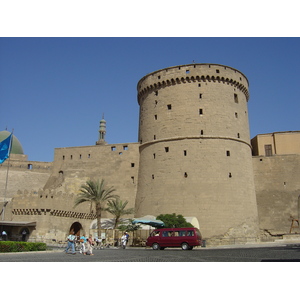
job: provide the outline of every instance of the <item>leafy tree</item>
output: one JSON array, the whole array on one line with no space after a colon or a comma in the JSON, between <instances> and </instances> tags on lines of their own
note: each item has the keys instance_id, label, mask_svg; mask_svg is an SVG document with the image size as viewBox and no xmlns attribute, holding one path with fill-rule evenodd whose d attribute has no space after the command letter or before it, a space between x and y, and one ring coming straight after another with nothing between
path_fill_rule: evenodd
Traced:
<instances>
[{"instance_id":1,"label":"leafy tree","mask_svg":"<svg viewBox=\"0 0 300 300\"><path fill-rule=\"evenodd\" d=\"M131 208L126 209L126 205L128 204L128 201L123 202L118 198L114 199L108 200L107 206L109 206L105 209L110 213L115 216L115 220L113 229L116 229L120 221L120 218L124 215L132 214L135 211L133 210L135 209Z\"/></svg>"},{"instance_id":2,"label":"leafy tree","mask_svg":"<svg viewBox=\"0 0 300 300\"><path fill-rule=\"evenodd\" d=\"M75 201L75 207L80 204L86 202L90 202L91 206L91 211L94 206L95 208L97 220L98 236L99 238L101 234L101 214L104 209L105 202L111 200L116 199L120 196L113 194L116 190L112 187L107 187L103 178L101 181L97 180L98 181L87 180L85 184L81 185L80 192L77 197Z\"/></svg>"},{"instance_id":3,"label":"leafy tree","mask_svg":"<svg viewBox=\"0 0 300 300\"><path fill-rule=\"evenodd\" d=\"M193 227L194 227L191 223L187 222L183 216L181 214L177 215L174 213L172 214L162 214L158 215L156 219L159 220L163 221L165 223L165 227L168 228L177 227L175 228Z\"/></svg>"}]
</instances>

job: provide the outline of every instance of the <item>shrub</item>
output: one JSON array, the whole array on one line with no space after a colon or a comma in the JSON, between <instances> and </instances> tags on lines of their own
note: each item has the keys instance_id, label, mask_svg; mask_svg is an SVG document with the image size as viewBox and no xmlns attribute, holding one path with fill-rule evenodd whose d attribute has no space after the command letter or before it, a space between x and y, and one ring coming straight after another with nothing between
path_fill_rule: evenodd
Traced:
<instances>
[{"instance_id":1,"label":"shrub","mask_svg":"<svg viewBox=\"0 0 300 300\"><path fill-rule=\"evenodd\" d=\"M30 242L24 242L4 241L0 241L0 252L20 252L39 251L44 251L47 249L47 245L44 243L39 243L41 242L36 243Z\"/></svg>"}]
</instances>

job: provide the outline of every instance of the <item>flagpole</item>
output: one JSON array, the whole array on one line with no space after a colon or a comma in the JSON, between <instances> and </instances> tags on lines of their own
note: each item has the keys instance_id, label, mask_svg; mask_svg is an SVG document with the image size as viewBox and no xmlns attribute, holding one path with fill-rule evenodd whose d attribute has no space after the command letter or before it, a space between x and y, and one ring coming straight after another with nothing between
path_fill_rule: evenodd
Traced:
<instances>
[{"instance_id":1,"label":"flagpole","mask_svg":"<svg viewBox=\"0 0 300 300\"><path fill-rule=\"evenodd\" d=\"M8 178L10 163L10 153L12 145L13 137L13 133L14 129L12 129L11 135L12 133L11 137L8 153L9 153L8 162L7 160L8 164L6 177L6 181L4 195L3 207L1 213L2 217L2 221L4 220L5 212L5 208L8 203L8 201L6 201L7 188L8 182Z\"/></svg>"}]
</instances>

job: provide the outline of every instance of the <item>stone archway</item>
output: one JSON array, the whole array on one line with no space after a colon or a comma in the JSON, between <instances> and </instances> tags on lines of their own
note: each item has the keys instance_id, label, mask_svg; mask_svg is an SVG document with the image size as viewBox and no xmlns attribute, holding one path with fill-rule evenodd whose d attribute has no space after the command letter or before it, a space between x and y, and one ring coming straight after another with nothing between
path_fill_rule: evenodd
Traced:
<instances>
[{"instance_id":1,"label":"stone archway","mask_svg":"<svg viewBox=\"0 0 300 300\"><path fill-rule=\"evenodd\" d=\"M82 226L79 222L75 222L71 225L70 229L70 233L73 229L75 235L78 236L80 236L80 230L84 229L83 228Z\"/></svg>"}]
</instances>

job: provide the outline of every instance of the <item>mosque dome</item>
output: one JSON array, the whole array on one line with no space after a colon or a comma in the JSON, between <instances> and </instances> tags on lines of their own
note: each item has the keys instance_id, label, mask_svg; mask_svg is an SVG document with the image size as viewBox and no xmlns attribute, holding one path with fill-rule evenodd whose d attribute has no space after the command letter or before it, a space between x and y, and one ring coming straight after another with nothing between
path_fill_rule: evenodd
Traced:
<instances>
[{"instance_id":1,"label":"mosque dome","mask_svg":"<svg viewBox=\"0 0 300 300\"><path fill-rule=\"evenodd\" d=\"M21 144L17 138L13 135L13 138L11 152L9 153L14 154L24 154L23 148ZM10 132L8 131L0 131L0 142L7 138L10 134Z\"/></svg>"}]
</instances>

